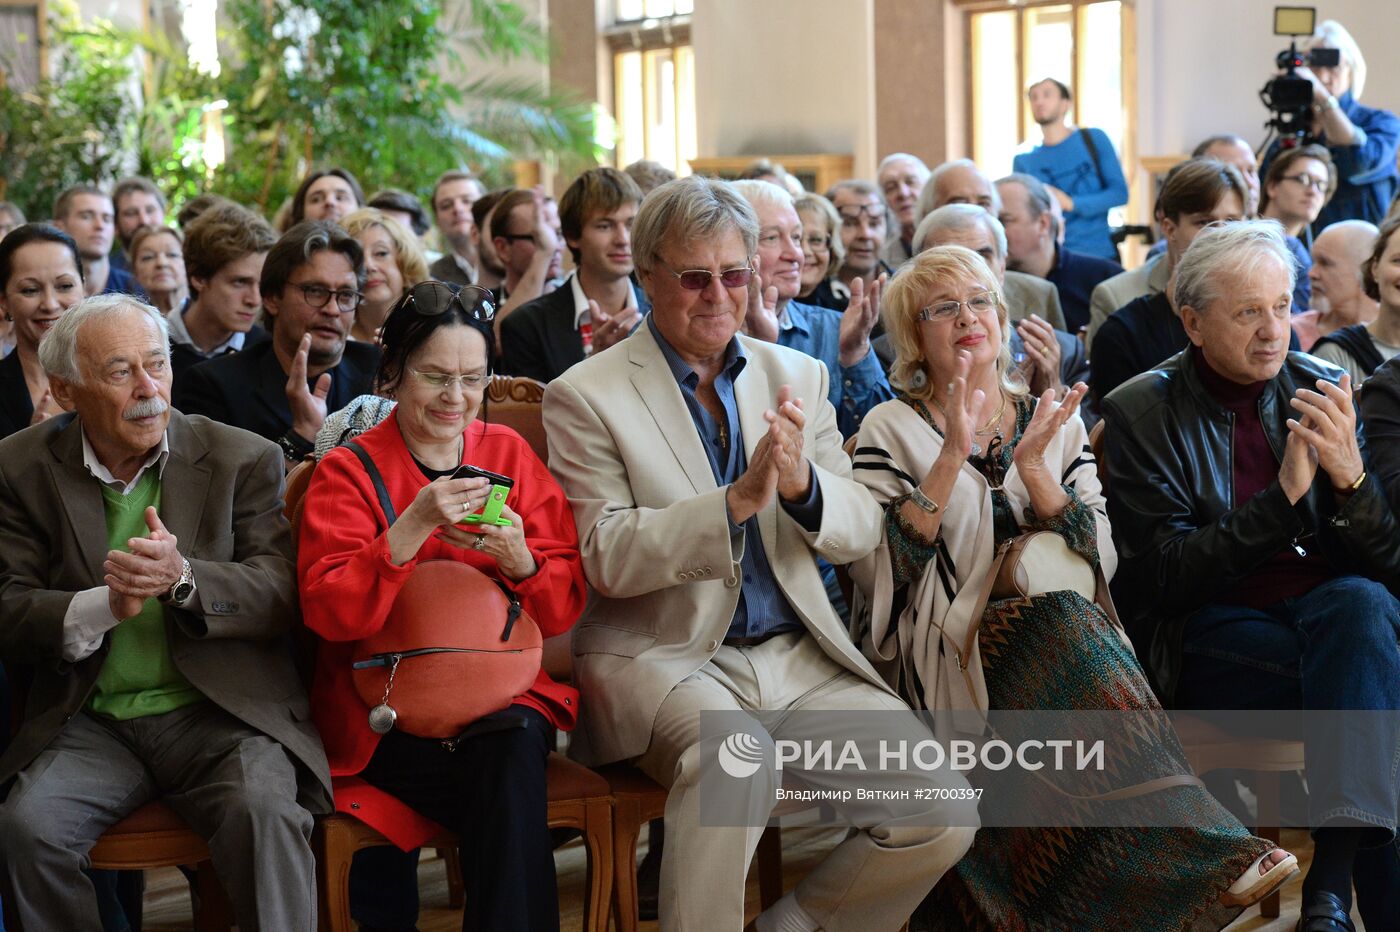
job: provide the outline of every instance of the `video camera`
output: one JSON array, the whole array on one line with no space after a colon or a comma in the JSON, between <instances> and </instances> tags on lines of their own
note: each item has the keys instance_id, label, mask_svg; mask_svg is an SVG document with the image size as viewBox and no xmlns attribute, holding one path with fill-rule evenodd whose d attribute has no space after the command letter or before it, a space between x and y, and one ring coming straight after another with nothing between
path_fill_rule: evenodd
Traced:
<instances>
[{"instance_id":1,"label":"video camera","mask_svg":"<svg viewBox=\"0 0 1400 932\"><path fill-rule=\"evenodd\" d=\"M1290 36L1290 47L1276 55L1276 66L1286 73L1273 78L1260 90L1260 98L1273 115L1264 125L1277 131L1286 149L1313 141L1310 133L1313 86L1310 81L1296 74L1298 67L1336 67L1340 61L1340 52L1336 49L1318 49L1302 54L1296 49L1296 37L1312 35L1315 28L1316 9L1312 7L1281 7L1274 9L1274 34Z\"/></svg>"}]
</instances>

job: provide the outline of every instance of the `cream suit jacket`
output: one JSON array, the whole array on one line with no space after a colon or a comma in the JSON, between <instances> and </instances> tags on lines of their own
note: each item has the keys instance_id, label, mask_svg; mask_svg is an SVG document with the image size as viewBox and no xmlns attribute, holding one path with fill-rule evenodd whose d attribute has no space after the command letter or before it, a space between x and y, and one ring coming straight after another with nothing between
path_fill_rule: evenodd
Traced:
<instances>
[{"instance_id":1,"label":"cream suit jacket","mask_svg":"<svg viewBox=\"0 0 1400 932\"><path fill-rule=\"evenodd\" d=\"M819 530L809 534L774 501L759 514L760 541L730 535L725 488L718 486L681 391L649 327L643 325L621 343L572 367L548 386L543 403L551 467L572 503L590 594L588 606L573 633L574 678L581 691L581 721L570 750L583 763L599 764L636 757L647 750L657 709L675 685L707 663L721 645L738 603L743 547L763 546L780 588L824 652L838 664L885 692L891 691L859 651L829 603L814 557L844 565L873 551L883 535L883 512L868 492L850 478L850 467L827 395L828 372L819 361L791 349L740 337L749 361L734 385L744 445L749 457L768 428L762 412L773 407L779 386L789 384L807 412L803 452L814 465L824 505Z\"/></svg>"}]
</instances>

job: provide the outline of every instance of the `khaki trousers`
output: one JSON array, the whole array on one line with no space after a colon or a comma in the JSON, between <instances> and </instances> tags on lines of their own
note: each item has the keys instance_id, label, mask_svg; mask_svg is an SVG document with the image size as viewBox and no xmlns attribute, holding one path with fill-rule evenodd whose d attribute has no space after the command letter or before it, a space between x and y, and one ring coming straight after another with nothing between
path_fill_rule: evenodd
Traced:
<instances>
[{"instance_id":1,"label":"khaki trousers","mask_svg":"<svg viewBox=\"0 0 1400 932\"><path fill-rule=\"evenodd\" d=\"M746 874L763 828L702 825L699 780L702 768L713 768L717 746L701 739L700 711L882 711L879 731L861 735L863 758L878 759L878 741L928 738L927 730L900 700L852 674L827 657L806 631L780 635L754 647L722 647L710 662L675 687L659 708L649 749L635 763L669 790L666 812L666 842L661 870L660 925L665 932L711 932L743 928ZM798 904L828 932L898 930L942 875L969 849L976 829L972 803L914 801L898 804L888 820L852 834L796 886ZM859 786L904 789L919 783L928 788L967 789L968 783L957 773L862 773ZM767 813L775 803L776 775L733 783L751 793L751 811ZM821 717L803 715L766 729L771 738L801 739Z\"/></svg>"}]
</instances>

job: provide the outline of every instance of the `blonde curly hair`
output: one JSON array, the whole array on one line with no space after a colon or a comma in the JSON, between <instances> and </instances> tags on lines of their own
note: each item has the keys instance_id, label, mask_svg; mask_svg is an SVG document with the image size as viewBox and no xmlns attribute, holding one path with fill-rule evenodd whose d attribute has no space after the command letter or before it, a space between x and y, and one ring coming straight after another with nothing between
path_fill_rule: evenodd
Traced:
<instances>
[{"instance_id":1,"label":"blonde curly hair","mask_svg":"<svg viewBox=\"0 0 1400 932\"><path fill-rule=\"evenodd\" d=\"M1028 390L1022 379L1013 373L1010 346L1010 325L1000 283L980 254L961 246L949 245L927 249L911 259L889 283L881 299L881 320L896 355L890 374L891 383L908 396L928 402L933 401L939 385L928 368L919 335L919 313L928 303L928 296L937 287L973 283L982 286L995 297L1002 344L996 363L1001 389L1012 397L1024 396Z\"/></svg>"}]
</instances>

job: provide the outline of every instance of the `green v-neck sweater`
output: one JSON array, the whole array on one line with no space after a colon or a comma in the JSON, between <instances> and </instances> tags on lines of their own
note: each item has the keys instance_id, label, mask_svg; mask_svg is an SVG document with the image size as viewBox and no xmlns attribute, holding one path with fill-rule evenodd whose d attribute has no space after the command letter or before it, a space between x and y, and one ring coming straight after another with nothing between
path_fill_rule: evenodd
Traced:
<instances>
[{"instance_id":1,"label":"green v-neck sweater","mask_svg":"<svg viewBox=\"0 0 1400 932\"><path fill-rule=\"evenodd\" d=\"M162 605L157 599L146 599L139 614L120 623L108 633L109 650L98 677L90 705L91 711L112 719L123 720L166 713L203 700L203 696L176 668L171 655ZM144 537L149 532L143 514L148 506L159 508L161 495L160 478L155 468L150 468L128 495L103 484L102 489L109 550L129 551L127 541L134 537Z\"/></svg>"}]
</instances>

